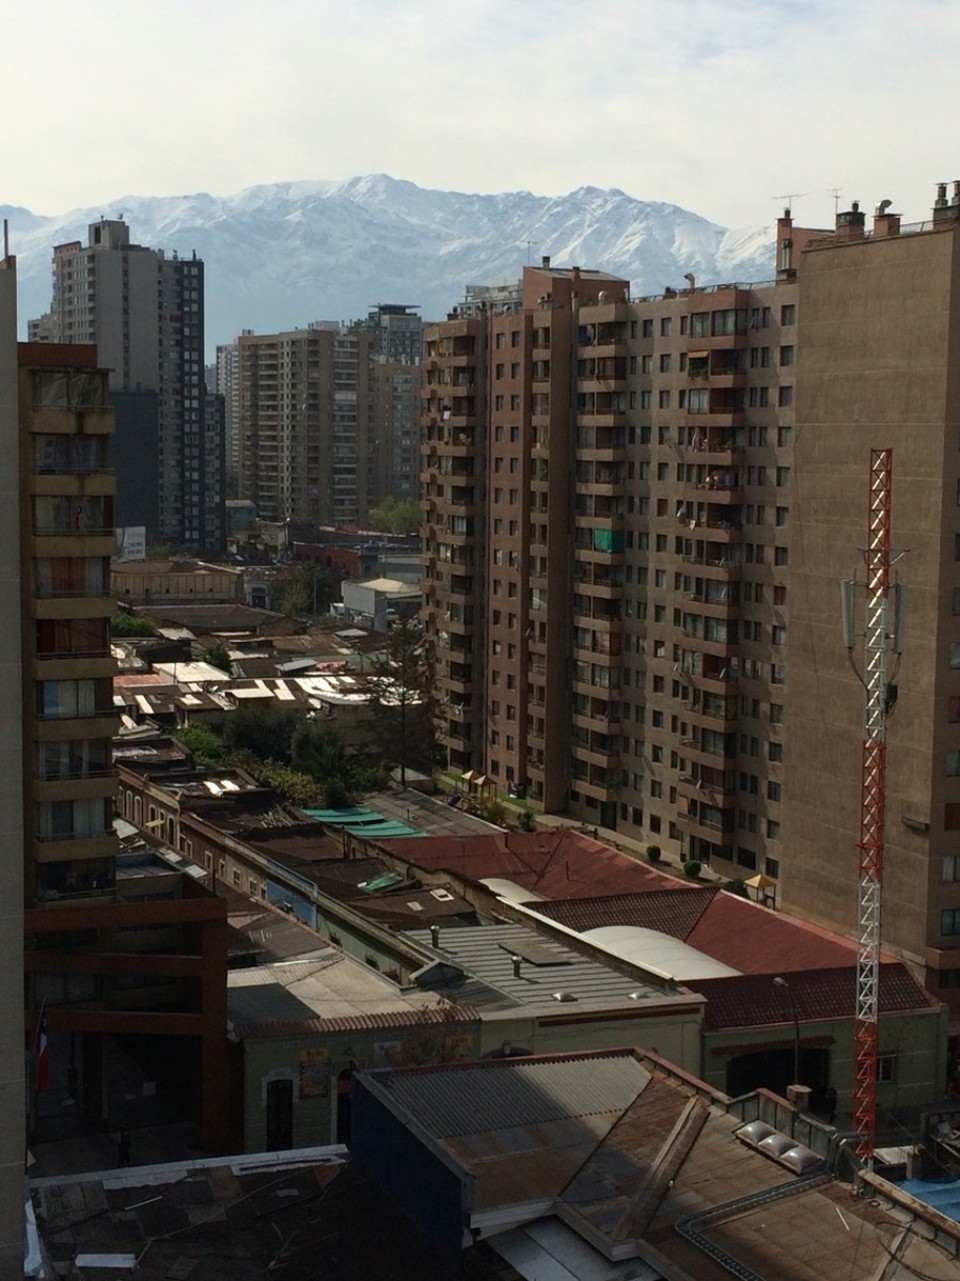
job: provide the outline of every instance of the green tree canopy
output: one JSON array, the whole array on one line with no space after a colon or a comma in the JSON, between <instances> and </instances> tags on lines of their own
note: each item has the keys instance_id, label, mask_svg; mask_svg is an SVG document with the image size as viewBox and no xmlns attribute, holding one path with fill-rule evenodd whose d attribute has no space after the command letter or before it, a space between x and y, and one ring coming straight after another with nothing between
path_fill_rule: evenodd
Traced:
<instances>
[{"instance_id":1,"label":"green tree canopy","mask_svg":"<svg viewBox=\"0 0 960 1281\"><path fill-rule=\"evenodd\" d=\"M213 643L206 648L204 654L205 661L222 670L228 675L232 675L232 664L227 647L220 641Z\"/></svg>"},{"instance_id":2,"label":"green tree canopy","mask_svg":"<svg viewBox=\"0 0 960 1281\"><path fill-rule=\"evenodd\" d=\"M292 739L301 718L296 711L273 704L261 708L251 707L240 707L224 719L224 744L231 749L243 749L249 751L261 761L269 760L289 765Z\"/></svg>"},{"instance_id":3,"label":"green tree canopy","mask_svg":"<svg viewBox=\"0 0 960 1281\"><path fill-rule=\"evenodd\" d=\"M437 764L438 710L434 694L432 650L417 620L402 620L391 631L385 652L373 659L369 687L368 705L370 710L368 725L372 747L382 760L401 767L401 774L408 767L427 773Z\"/></svg>"},{"instance_id":4,"label":"green tree canopy","mask_svg":"<svg viewBox=\"0 0 960 1281\"><path fill-rule=\"evenodd\" d=\"M151 619L122 612L113 616L110 622L110 635L117 638L149 637L158 635L158 629Z\"/></svg>"},{"instance_id":5,"label":"green tree canopy","mask_svg":"<svg viewBox=\"0 0 960 1281\"><path fill-rule=\"evenodd\" d=\"M397 499L391 496L369 511L367 523L370 529L398 535L409 535L417 532L421 523L420 505L416 499Z\"/></svg>"}]
</instances>

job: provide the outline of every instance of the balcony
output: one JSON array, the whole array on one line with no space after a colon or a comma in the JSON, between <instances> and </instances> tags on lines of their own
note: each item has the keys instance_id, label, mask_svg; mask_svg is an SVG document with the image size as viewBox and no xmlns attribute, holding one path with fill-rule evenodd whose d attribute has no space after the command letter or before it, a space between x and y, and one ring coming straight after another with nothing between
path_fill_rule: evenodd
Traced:
<instances>
[{"instance_id":1,"label":"balcony","mask_svg":"<svg viewBox=\"0 0 960 1281\"><path fill-rule=\"evenodd\" d=\"M677 783L677 791L679 796L698 803L705 801L713 806L725 809L735 809L737 805L737 794L732 772L728 787L702 781L701 777L690 775L682 776ZM711 775L713 771L705 768L701 774Z\"/></svg>"}]
</instances>

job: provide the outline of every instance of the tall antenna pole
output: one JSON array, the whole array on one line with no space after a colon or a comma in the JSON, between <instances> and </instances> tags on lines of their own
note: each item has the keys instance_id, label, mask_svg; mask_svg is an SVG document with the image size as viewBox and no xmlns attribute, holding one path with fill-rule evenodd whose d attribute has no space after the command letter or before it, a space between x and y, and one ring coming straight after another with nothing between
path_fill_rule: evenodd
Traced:
<instances>
[{"instance_id":1,"label":"tall antenna pole","mask_svg":"<svg viewBox=\"0 0 960 1281\"><path fill-rule=\"evenodd\" d=\"M888 707L887 656L890 636L889 617L892 450L871 450L867 546L865 550L866 580L863 682L866 690L862 752L855 1042L854 1127L857 1134L856 1154L872 1170L876 1132L877 1062L879 1004L879 971L885 784L885 738Z\"/></svg>"}]
</instances>

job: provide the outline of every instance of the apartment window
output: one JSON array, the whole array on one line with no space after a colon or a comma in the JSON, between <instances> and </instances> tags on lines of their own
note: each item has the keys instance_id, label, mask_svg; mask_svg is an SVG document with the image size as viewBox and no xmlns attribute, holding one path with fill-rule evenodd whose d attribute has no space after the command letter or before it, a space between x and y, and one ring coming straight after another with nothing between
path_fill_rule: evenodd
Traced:
<instances>
[{"instance_id":1,"label":"apartment window","mask_svg":"<svg viewBox=\"0 0 960 1281\"><path fill-rule=\"evenodd\" d=\"M781 783L771 780L767 783L767 799L778 803L781 799Z\"/></svg>"},{"instance_id":2,"label":"apartment window","mask_svg":"<svg viewBox=\"0 0 960 1281\"><path fill-rule=\"evenodd\" d=\"M643 410L650 410L652 407L652 391L648 390L645 390L640 392L640 408Z\"/></svg>"},{"instance_id":3,"label":"apartment window","mask_svg":"<svg viewBox=\"0 0 960 1281\"><path fill-rule=\"evenodd\" d=\"M784 506L777 506L775 510L775 522L778 527L784 527L788 522L789 509Z\"/></svg>"},{"instance_id":4,"label":"apartment window","mask_svg":"<svg viewBox=\"0 0 960 1281\"><path fill-rule=\"evenodd\" d=\"M672 317L662 317L660 323L660 333L661 337L669 337L672 333Z\"/></svg>"},{"instance_id":5,"label":"apartment window","mask_svg":"<svg viewBox=\"0 0 960 1281\"><path fill-rule=\"evenodd\" d=\"M943 826L945 831L953 831L960 830L960 803L953 802L944 804L944 811Z\"/></svg>"},{"instance_id":6,"label":"apartment window","mask_svg":"<svg viewBox=\"0 0 960 1281\"><path fill-rule=\"evenodd\" d=\"M781 386L778 390L778 404L781 408L793 406L793 386Z\"/></svg>"},{"instance_id":7,"label":"apartment window","mask_svg":"<svg viewBox=\"0 0 960 1281\"><path fill-rule=\"evenodd\" d=\"M650 794L652 798L657 799L662 798L662 783L656 780L650 780Z\"/></svg>"},{"instance_id":8,"label":"apartment window","mask_svg":"<svg viewBox=\"0 0 960 1281\"><path fill-rule=\"evenodd\" d=\"M945 761L945 775L953 777L960 777L960 751L955 750L946 752Z\"/></svg>"},{"instance_id":9,"label":"apartment window","mask_svg":"<svg viewBox=\"0 0 960 1281\"><path fill-rule=\"evenodd\" d=\"M778 839L780 832L780 823L774 820L768 819L766 823L766 834L768 839Z\"/></svg>"},{"instance_id":10,"label":"apartment window","mask_svg":"<svg viewBox=\"0 0 960 1281\"><path fill-rule=\"evenodd\" d=\"M505 372L505 366L502 362L495 365L495 379L503 379Z\"/></svg>"},{"instance_id":11,"label":"apartment window","mask_svg":"<svg viewBox=\"0 0 960 1281\"><path fill-rule=\"evenodd\" d=\"M494 440L499 443L504 440L504 429L502 425L496 425L494 431Z\"/></svg>"},{"instance_id":12,"label":"apartment window","mask_svg":"<svg viewBox=\"0 0 960 1281\"><path fill-rule=\"evenodd\" d=\"M780 625L773 625L771 629L771 636L772 644L779 646L785 644L786 636L786 630L784 626Z\"/></svg>"},{"instance_id":13,"label":"apartment window","mask_svg":"<svg viewBox=\"0 0 960 1281\"><path fill-rule=\"evenodd\" d=\"M789 426L779 426L777 433L777 444L779 448L786 448L790 447L792 439L792 428Z\"/></svg>"},{"instance_id":14,"label":"apartment window","mask_svg":"<svg viewBox=\"0 0 960 1281\"><path fill-rule=\"evenodd\" d=\"M790 479L791 469L786 466L778 466L776 469L776 485L779 487L787 487L790 483Z\"/></svg>"},{"instance_id":15,"label":"apartment window","mask_svg":"<svg viewBox=\"0 0 960 1281\"><path fill-rule=\"evenodd\" d=\"M952 936L960 934L960 907L941 910L941 928L940 932L942 936Z\"/></svg>"},{"instance_id":16,"label":"apartment window","mask_svg":"<svg viewBox=\"0 0 960 1281\"><path fill-rule=\"evenodd\" d=\"M774 564L777 566L787 566L789 559L788 548L780 546L775 546L774 551Z\"/></svg>"},{"instance_id":17,"label":"apartment window","mask_svg":"<svg viewBox=\"0 0 960 1281\"><path fill-rule=\"evenodd\" d=\"M779 361L781 367L787 367L794 365L795 350L794 346L790 345L780 346Z\"/></svg>"},{"instance_id":18,"label":"apartment window","mask_svg":"<svg viewBox=\"0 0 960 1281\"><path fill-rule=\"evenodd\" d=\"M948 721L951 723L960 723L960 697L951 695L948 699Z\"/></svg>"},{"instance_id":19,"label":"apartment window","mask_svg":"<svg viewBox=\"0 0 960 1281\"><path fill-rule=\"evenodd\" d=\"M670 409L670 390L661 390L658 395L658 407L661 409Z\"/></svg>"},{"instance_id":20,"label":"apartment window","mask_svg":"<svg viewBox=\"0 0 960 1281\"><path fill-rule=\"evenodd\" d=\"M769 712L770 724L783 724L783 705L774 703L770 703ZM957 756L960 757L960 752Z\"/></svg>"},{"instance_id":21,"label":"apartment window","mask_svg":"<svg viewBox=\"0 0 960 1281\"><path fill-rule=\"evenodd\" d=\"M516 362L511 364L511 378L515 380L520 377L520 364Z\"/></svg>"},{"instance_id":22,"label":"apartment window","mask_svg":"<svg viewBox=\"0 0 960 1281\"><path fill-rule=\"evenodd\" d=\"M642 337L647 338L652 338L654 334L653 322L652 318L647 318L642 321Z\"/></svg>"},{"instance_id":23,"label":"apartment window","mask_svg":"<svg viewBox=\"0 0 960 1281\"><path fill-rule=\"evenodd\" d=\"M878 1082L891 1082L896 1081L897 1055L894 1051L889 1053L879 1053L877 1057L877 1065L876 1078Z\"/></svg>"},{"instance_id":24,"label":"apartment window","mask_svg":"<svg viewBox=\"0 0 960 1281\"><path fill-rule=\"evenodd\" d=\"M518 329L511 332L511 347L516 348L520 346L520 333Z\"/></svg>"},{"instance_id":25,"label":"apartment window","mask_svg":"<svg viewBox=\"0 0 960 1281\"><path fill-rule=\"evenodd\" d=\"M662 728L664 723L663 718L663 712L661 711L653 710L651 718L651 725L655 728Z\"/></svg>"},{"instance_id":26,"label":"apartment window","mask_svg":"<svg viewBox=\"0 0 960 1281\"><path fill-rule=\"evenodd\" d=\"M768 760L775 763L782 761L782 744L778 742L772 741L768 743Z\"/></svg>"},{"instance_id":27,"label":"apartment window","mask_svg":"<svg viewBox=\"0 0 960 1281\"><path fill-rule=\"evenodd\" d=\"M944 883L952 883L960 880L960 854L951 854L943 857L942 864L942 876L941 878Z\"/></svg>"},{"instance_id":28,"label":"apartment window","mask_svg":"<svg viewBox=\"0 0 960 1281\"><path fill-rule=\"evenodd\" d=\"M662 353L659 359L659 369L661 373L669 373L671 370L671 353Z\"/></svg>"},{"instance_id":29,"label":"apartment window","mask_svg":"<svg viewBox=\"0 0 960 1281\"><path fill-rule=\"evenodd\" d=\"M796 308L795 304L785 304L781 306L781 318L780 320L781 326L788 326L796 324Z\"/></svg>"}]
</instances>

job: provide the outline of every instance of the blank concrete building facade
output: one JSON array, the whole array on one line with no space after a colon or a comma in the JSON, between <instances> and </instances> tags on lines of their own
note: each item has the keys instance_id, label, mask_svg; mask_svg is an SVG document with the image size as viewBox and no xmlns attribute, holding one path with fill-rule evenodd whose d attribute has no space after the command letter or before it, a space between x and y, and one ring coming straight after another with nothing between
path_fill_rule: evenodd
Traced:
<instances>
[{"instance_id":1,"label":"blank concrete building facade","mask_svg":"<svg viewBox=\"0 0 960 1281\"><path fill-rule=\"evenodd\" d=\"M894 449L893 541L911 550L897 570L910 591L898 705L890 722L884 939L960 1014L960 439L960 202L941 193L933 221L907 228L883 206L868 233L858 209L842 212L833 232L794 228L788 211L778 224L777 280L767 284L667 289L658 297L629 300L626 281L579 269L527 268L516 295L458 309L425 332L422 438L424 620L436 646L443 741L452 770L479 770L551 811L626 833L728 876L774 878L778 902L852 934L855 927L863 692L842 644L838 582L856 575L866 532L869 449Z\"/></svg>"},{"instance_id":2,"label":"blank concrete building facade","mask_svg":"<svg viewBox=\"0 0 960 1281\"><path fill-rule=\"evenodd\" d=\"M123 468L120 475L121 503L126 483L137 486L136 466L157 471L157 488L152 500L144 492L141 519L151 537L196 550L219 551L224 537L224 468L222 419L205 404L204 371L204 263L195 257L185 258L131 243L129 226L120 219L103 219L89 226L87 245L71 242L55 247L53 261L53 294L50 312L29 324L30 338L58 343L91 343L97 346L99 363L110 371L110 389L134 397L136 393L157 393L145 411L128 399L118 406ZM142 414L152 409L156 416L157 452L136 451L136 444L150 441L142 432ZM126 411L133 414L129 429L123 416ZM128 447L123 440L128 431L132 438Z\"/></svg>"}]
</instances>

